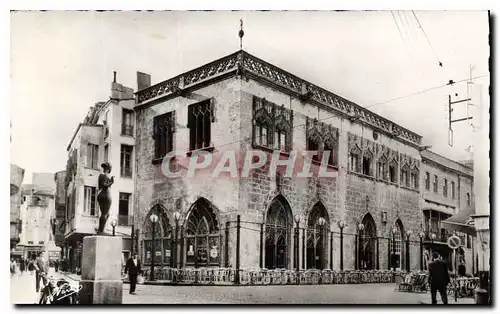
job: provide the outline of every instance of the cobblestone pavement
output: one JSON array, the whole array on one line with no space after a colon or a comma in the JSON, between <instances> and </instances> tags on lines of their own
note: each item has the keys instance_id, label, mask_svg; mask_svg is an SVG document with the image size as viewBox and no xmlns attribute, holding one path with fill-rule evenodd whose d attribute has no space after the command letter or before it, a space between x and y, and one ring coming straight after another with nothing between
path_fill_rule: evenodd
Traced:
<instances>
[{"instance_id":1,"label":"cobblestone pavement","mask_svg":"<svg viewBox=\"0 0 500 314\"><path fill-rule=\"evenodd\" d=\"M136 289L137 295L129 295L129 284L123 284L123 304L130 304L353 304L420 304L424 301L430 301L430 293L411 293L394 291L395 284L308 285L304 286L242 286L238 287L224 286L176 286L138 285ZM26 273L11 278L11 304L31 304L36 303L38 295L35 290L35 276ZM473 299L459 299L460 303L469 304L474 303ZM52 269L48 275L56 278L64 276L56 273ZM453 303L453 298L449 297L450 303ZM437 302L441 303L439 297Z\"/></svg>"},{"instance_id":2,"label":"cobblestone pavement","mask_svg":"<svg viewBox=\"0 0 500 314\"><path fill-rule=\"evenodd\" d=\"M416 293L394 292L394 284L352 284L348 285L319 285L297 286L259 286L237 287L213 286L166 286L138 285L136 289L137 295L128 294L129 285L124 285L123 303L130 304L198 304L203 303L226 304L420 304L422 299L430 298L429 294L423 293Z\"/></svg>"}]
</instances>

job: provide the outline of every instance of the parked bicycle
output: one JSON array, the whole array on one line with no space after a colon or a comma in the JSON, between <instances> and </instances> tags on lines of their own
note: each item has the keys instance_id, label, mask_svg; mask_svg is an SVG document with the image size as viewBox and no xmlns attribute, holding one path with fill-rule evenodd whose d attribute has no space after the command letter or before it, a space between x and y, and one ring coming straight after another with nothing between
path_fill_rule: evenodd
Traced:
<instances>
[{"instance_id":1,"label":"parked bicycle","mask_svg":"<svg viewBox=\"0 0 500 314\"><path fill-rule=\"evenodd\" d=\"M64 304L66 305L79 304L79 293L83 286L78 284L75 285L64 279L60 279L56 281L54 278L47 278L46 283L47 284L42 287L38 304Z\"/></svg>"}]
</instances>

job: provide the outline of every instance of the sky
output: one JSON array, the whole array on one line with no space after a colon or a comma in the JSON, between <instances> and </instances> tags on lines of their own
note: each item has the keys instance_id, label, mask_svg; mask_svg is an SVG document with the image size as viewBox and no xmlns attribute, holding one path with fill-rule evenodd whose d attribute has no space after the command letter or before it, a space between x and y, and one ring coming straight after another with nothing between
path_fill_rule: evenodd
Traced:
<instances>
[{"instance_id":1,"label":"sky","mask_svg":"<svg viewBox=\"0 0 500 314\"><path fill-rule=\"evenodd\" d=\"M478 121L453 123L453 147L448 145L448 94L455 100L467 98L467 88L471 99L469 113L473 118L482 105L488 102L489 69L488 16L486 11L429 11L311 12L106 12L34 11L11 13L10 89L11 141L11 162L26 169L25 184L30 182L32 172L54 172L65 170L67 157L66 148L78 125L84 118L90 106L109 99L113 71L117 72L117 82L136 89L136 71L150 73L154 84L239 50L240 17L244 22L243 49L252 54L313 83L352 101L423 136L423 145L432 145L432 150L451 159L462 160L471 158L468 146L474 151L474 131L479 126ZM455 104L452 119L466 117L467 103ZM469 79L471 65L474 85L464 82L442 87L450 80L460 81Z\"/></svg>"}]
</instances>

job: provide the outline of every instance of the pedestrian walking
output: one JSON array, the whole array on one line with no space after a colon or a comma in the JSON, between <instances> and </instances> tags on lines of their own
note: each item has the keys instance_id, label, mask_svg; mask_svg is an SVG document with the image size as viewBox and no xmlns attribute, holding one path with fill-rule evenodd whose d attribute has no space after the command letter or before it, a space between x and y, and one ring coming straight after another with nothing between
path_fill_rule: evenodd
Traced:
<instances>
[{"instance_id":1,"label":"pedestrian walking","mask_svg":"<svg viewBox=\"0 0 500 314\"><path fill-rule=\"evenodd\" d=\"M20 274L23 275L23 274L26 269L26 262L24 258L21 258L20 261L19 266L20 270Z\"/></svg>"},{"instance_id":2,"label":"pedestrian walking","mask_svg":"<svg viewBox=\"0 0 500 314\"><path fill-rule=\"evenodd\" d=\"M447 285L449 284L450 280L448 268L445 262L441 260L437 252L433 252L432 256L433 256L434 261L429 264L429 270L428 281L430 285L431 289L431 294L432 304L437 304L437 291L439 291L443 304L448 304L447 295Z\"/></svg>"},{"instance_id":3,"label":"pedestrian walking","mask_svg":"<svg viewBox=\"0 0 500 314\"><path fill-rule=\"evenodd\" d=\"M141 263L138 257L137 253L133 252L132 257L127 260L124 272L125 272L126 275L128 273L130 284L130 289L129 293L131 294L135 294L135 291L137 282L137 278L139 274L142 274L141 265Z\"/></svg>"},{"instance_id":4,"label":"pedestrian walking","mask_svg":"<svg viewBox=\"0 0 500 314\"><path fill-rule=\"evenodd\" d=\"M54 263L55 272L58 272L59 267L59 263L58 260L55 260Z\"/></svg>"},{"instance_id":5,"label":"pedestrian walking","mask_svg":"<svg viewBox=\"0 0 500 314\"><path fill-rule=\"evenodd\" d=\"M43 254L44 253L39 253L39 255L34 264L36 273L35 275L36 279L36 292L40 292L40 280L42 280L43 281L43 285L46 285L47 281L46 277L48 273L48 266L44 259Z\"/></svg>"},{"instance_id":6,"label":"pedestrian walking","mask_svg":"<svg viewBox=\"0 0 500 314\"><path fill-rule=\"evenodd\" d=\"M30 273L30 275L33 275L33 273L35 270L35 258L33 254L29 260L28 265L28 269Z\"/></svg>"},{"instance_id":7,"label":"pedestrian walking","mask_svg":"<svg viewBox=\"0 0 500 314\"><path fill-rule=\"evenodd\" d=\"M15 276L16 272L16 267L17 267L15 259L12 256L11 258L10 267L11 277L14 276Z\"/></svg>"}]
</instances>

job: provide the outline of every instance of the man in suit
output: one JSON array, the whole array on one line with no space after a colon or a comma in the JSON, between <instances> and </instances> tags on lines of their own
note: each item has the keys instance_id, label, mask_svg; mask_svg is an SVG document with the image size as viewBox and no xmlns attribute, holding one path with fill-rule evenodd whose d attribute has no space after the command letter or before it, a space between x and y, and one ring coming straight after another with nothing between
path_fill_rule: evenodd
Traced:
<instances>
[{"instance_id":1,"label":"man in suit","mask_svg":"<svg viewBox=\"0 0 500 314\"><path fill-rule=\"evenodd\" d=\"M438 290L440 294L443 304L448 304L447 295L447 285L449 284L450 280L447 264L439 258L439 254L437 252L433 252L432 256L433 256L434 261L429 264L429 270L428 281L431 288L431 292L432 304L437 304L437 300L436 296Z\"/></svg>"},{"instance_id":2,"label":"man in suit","mask_svg":"<svg viewBox=\"0 0 500 314\"><path fill-rule=\"evenodd\" d=\"M40 279L44 280L43 281L43 284L46 285L47 281L46 277L48 273L48 266L44 259L43 254L43 252L41 252L36 259L34 265L36 273L35 275L36 281L36 292L39 292L40 288Z\"/></svg>"},{"instance_id":3,"label":"man in suit","mask_svg":"<svg viewBox=\"0 0 500 314\"><path fill-rule=\"evenodd\" d=\"M137 281L137 277L141 272L142 274L141 268L141 264L139 259L137 253L133 252L132 257L127 260L124 272L129 275L130 287L130 294L135 294L135 290Z\"/></svg>"}]
</instances>

